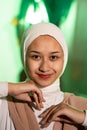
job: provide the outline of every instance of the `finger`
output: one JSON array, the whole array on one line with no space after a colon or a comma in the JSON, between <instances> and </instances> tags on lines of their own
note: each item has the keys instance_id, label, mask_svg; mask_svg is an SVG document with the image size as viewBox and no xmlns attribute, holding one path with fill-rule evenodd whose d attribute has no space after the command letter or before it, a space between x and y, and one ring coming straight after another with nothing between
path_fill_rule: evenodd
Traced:
<instances>
[{"instance_id":1,"label":"finger","mask_svg":"<svg viewBox=\"0 0 87 130\"><path fill-rule=\"evenodd\" d=\"M59 122L64 122L69 124L73 124L75 122L72 122L69 118L62 116L54 118L53 122L54 121Z\"/></svg>"},{"instance_id":2,"label":"finger","mask_svg":"<svg viewBox=\"0 0 87 130\"><path fill-rule=\"evenodd\" d=\"M28 82L32 85L27 84L27 87L25 84L25 88L23 85L21 88L20 94L21 93L25 93L23 92L27 93L28 91L28 93L32 92L30 93L35 92L37 94L40 102L44 102L45 100L43 97L42 91L37 87L36 86L33 82L34 81L30 81Z\"/></svg>"},{"instance_id":3,"label":"finger","mask_svg":"<svg viewBox=\"0 0 87 130\"><path fill-rule=\"evenodd\" d=\"M56 119L58 119L56 118L62 114L59 114L61 110L61 107L57 105L55 108L54 110L53 108L53 110L50 114L47 120L49 122L54 121Z\"/></svg>"},{"instance_id":4,"label":"finger","mask_svg":"<svg viewBox=\"0 0 87 130\"><path fill-rule=\"evenodd\" d=\"M57 116L57 112L58 114L59 110L61 110L61 109L60 105L56 105L54 106L53 106L49 112L48 112L46 116L45 114L45 116L41 122L42 123L46 124L46 122L49 122L54 121L54 120Z\"/></svg>"},{"instance_id":5,"label":"finger","mask_svg":"<svg viewBox=\"0 0 87 130\"><path fill-rule=\"evenodd\" d=\"M36 92L38 96L38 101L41 102L45 102L45 99L44 98L41 90L38 91L38 88Z\"/></svg>"},{"instance_id":6,"label":"finger","mask_svg":"<svg viewBox=\"0 0 87 130\"><path fill-rule=\"evenodd\" d=\"M51 124L47 122L47 123L42 125L41 123L41 128L44 128L49 126Z\"/></svg>"},{"instance_id":7,"label":"finger","mask_svg":"<svg viewBox=\"0 0 87 130\"><path fill-rule=\"evenodd\" d=\"M43 113L42 117L41 115L42 119L40 122L40 124L45 125L46 123L50 123L51 122L47 119L51 119L49 117L52 113L53 115L53 111L56 109L56 106L51 106L46 113Z\"/></svg>"},{"instance_id":8,"label":"finger","mask_svg":"<svg viewBox=\"0 0 87 130\"><path fill-rule=\"evenodd\" d=\"M42 102L39 101L39 97L38 97L37 93L33 92L30 92L29 95L31 97L32 101L34 104L36 108L40 110L42 107L43 109L43 105Z\"/></svg>"},{"instance_id":9,"label":"finger","mask_svg":"<svg viewBox=\"0 0 87 130\"><path fill-rule=\"evenodd\" d=\"M44 117L43 118L47 115L48 115L48 114L52 109L53 107L54 109L54 105L53 105L47 109L42 113L38 116L40 117Z\"/></svg>"},{"instance_id":10,"label":"finger","mask_svg":"<svg viewBox=\"0 0 87 130\"><path fill-rule=\"evenodd\" d=\"M38 97L36 93L33 93L33 97L35 102L36 107L38 110L42 110L40 109L44 106L43 105L41 101L40 103Z\"/></svg>"},{"instance_id":11,"label":"finger","mask_svg":"<svg viewBox=\"0 0 87 130\"><path fill-rule=\"evenodd\" d=\"M33 90L31 87L31 92L34 93L36 93L38 97L38 101L41 102L45 102L45 100L43 96L42 91L38 88L33 86Z\"/></svg>"},{"instance_id":12,"label":"finger","mask_svg":"<svg viewBox=\"0 0 87 130\"><path fill-rule=\"evenodd\" d=\"M48 119L46 120L49 122L56 121L65 122L70 124L72 121L71 119L64 115L62 111L61 112L61 108L59 108L55 109L55 110L52 114L51 113Z\"/></svg>"}]
</instances>

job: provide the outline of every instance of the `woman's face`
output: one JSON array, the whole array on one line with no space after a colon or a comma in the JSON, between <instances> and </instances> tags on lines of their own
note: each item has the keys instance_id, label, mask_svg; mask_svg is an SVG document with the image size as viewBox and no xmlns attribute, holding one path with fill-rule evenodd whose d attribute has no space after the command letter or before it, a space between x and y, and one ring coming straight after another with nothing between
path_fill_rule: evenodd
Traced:
<instances>
[{"instance_id":1,"label":"woman's face","mask_svg":"<svg viewBox=\"0 0 87 130\"><path fill-rule=\"evenodd\" d=\"M58 77L61 73L63 67L64 59L64 54L62 49L60 45L53 37L47 35L43 35L41 36L40 36L33 41L28 48L26 55L26 64L28 76L39 86L43 87L51 85Z\"/></svg>"}]
</instances>

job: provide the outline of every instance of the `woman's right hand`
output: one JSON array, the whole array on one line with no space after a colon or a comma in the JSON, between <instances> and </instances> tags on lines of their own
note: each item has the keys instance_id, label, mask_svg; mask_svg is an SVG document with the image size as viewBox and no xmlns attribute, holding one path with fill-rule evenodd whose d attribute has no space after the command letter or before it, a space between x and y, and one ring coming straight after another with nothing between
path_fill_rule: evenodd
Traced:
<instances>
[{"instance_id":1,"label":"woman's right hand","mask_svg":"<svg viewBox=\"0 0 87 130\"><path fill-rule=\"evenodd\" d=\"M10 95L19 100L30 102L34 102L34 103L37 108L37 109L41 110L39 109L43 108L43 106L42 102L44 102L45 101L42 94L41 90L36 86L34 82L30 80L30 81L18 83L8 83L8 95ZM34 100L32 100L33 97Z\"/></svg>"}]
</instances>

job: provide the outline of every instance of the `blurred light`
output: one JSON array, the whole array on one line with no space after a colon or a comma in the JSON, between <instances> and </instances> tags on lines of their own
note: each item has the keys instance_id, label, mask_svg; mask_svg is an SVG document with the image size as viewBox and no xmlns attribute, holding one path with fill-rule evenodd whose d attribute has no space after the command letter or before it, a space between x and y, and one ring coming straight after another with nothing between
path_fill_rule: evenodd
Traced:
<instances>
[{"instance_id":1,"label":"blurred light","mask_svg":"<svg viewBox=\"0 0 87 130\"><path fill-rule=\"evenodd\" d=\"M40 0L35 0L35 2L40 2Z\"/></svg>"},{"instance_id":2,"label":"blurred light","mask_svg":"<svg viewBox=\"0 0 87 130\"><path fill-rule=\"evenodd\" d=\"M75 26L76 18L77 4L77 1L74 1L71 6L70 10L65 22L62 23L61 26L60 26L63 32L67 42L69 49L70 52L72 47L72 42L74 34L74 30ZM62 19L63 21L63 18Z\"/></svg>"},{"instance_id":3,"label":"blurred light","mask_svg":"<svg viewBox=\"0 0 87 130\"><path fill-rule=\"evenodd\" d=\"M18 43L18 40L16 32L16 25L18 24L18 20L15 17L18 13L20 9L21 0L8 0L4 1L0 1L0 60L1 58L0 65L0 81L11 81L9 82L13 81L14 82L19 81L19 74L22 69L22 65L20 55L20 47Z\"/></svg>"},{"instance_id":4,"label":"blurred light","mask_svg":"<svg viewBox=\"0 0 87 130\"><path fill-rule=\"evenodd\" d=\"M45 22L49 21L48 15L45 7L43 2L39 2L39 4L35 12L34 9L34 5L30 5L27 12L25 19L25 24L32 23L30 24L35 24L40 22L43 21L47 21Z\"/></svg>"}]
</instances>

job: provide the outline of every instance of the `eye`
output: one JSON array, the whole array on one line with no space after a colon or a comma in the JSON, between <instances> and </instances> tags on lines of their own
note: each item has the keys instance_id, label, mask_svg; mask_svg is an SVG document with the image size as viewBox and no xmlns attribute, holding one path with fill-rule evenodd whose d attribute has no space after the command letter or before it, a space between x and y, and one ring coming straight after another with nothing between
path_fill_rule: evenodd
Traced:
<instances>
[{"instance_id":1,"label":"eye","mask_svg":"<svg viewBox=\"0 0 87 130\"><path fill-rule=\"evenodd\" d=\"M40 60L41 57L38 55L33 55L31 56L33 60Z\"/></svg>"},{"instance_id":2,"label":"eye","mask_svg":"<svg viewBox=\"0 0 87 130\"><path fill-rule=\"evenodd\" d=\"M59 57L54 55L52 56L50 56L50 60L52 61L56 61Z\"/></svg>"}]
</instances>

